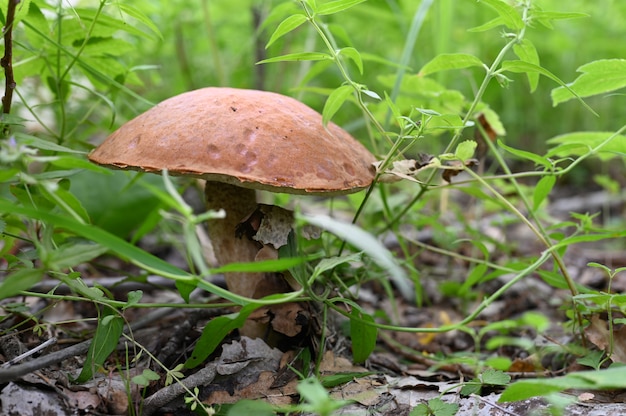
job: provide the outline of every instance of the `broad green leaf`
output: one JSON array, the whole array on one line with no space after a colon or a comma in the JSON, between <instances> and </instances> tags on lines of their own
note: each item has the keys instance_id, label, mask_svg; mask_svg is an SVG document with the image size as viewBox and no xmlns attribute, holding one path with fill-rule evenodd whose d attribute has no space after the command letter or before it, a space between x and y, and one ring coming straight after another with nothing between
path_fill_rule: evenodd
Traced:
<instances>
[{"instance_id":1,"label":"broad green leaf","mask_svg":"<svg viewBox=\"0 0 626 416\"><path fill-rule=\"evenodd\" d=\"M582 97L586 97L611 92L626 87L626 59L607 59L590 62L578 68L577 71L583 73L573 82L567 85L567 90L564 86L553 89L551 93L552 101L554 106L571 99L575 96Z\"/></svg>"},{"instance_id":2,"label":"broad green leaf","mask_svg":"<svg viewBox=\"0 0 626 416\"><path fill-rule=\"evenodd\" d=\"M348 9L367 0L337 0L335 1L331 1L320 6L314 11L318 15L328 15L337 13Z\"/></svg>"},{"instance_id":3,"label":"broad green leaf","mask_svg":"<svg viewBox=\"0 0 626 416\"><path fill-rule=\"evenodd\" d=\"M298 219L326 230L336 235L340 238L346 241L366 254L379 266L388 272L390 277L400 292L409 299L413 296L413 290L407 282L407 278L405 272L398 264L390 251L379 242L376 238L359 227L353 224L345 223L324 215L318 215L312 216L300 214L296 214Z\"/></svg>"},{"instance_id":4,"label":"broad green leaf","mask_svg":"<svg viewBox=\"0 0 626 416\"><path fill-rule=\"evenodd\" d=\"M79 376L73 383L82 383L92 378L95 371L99 369L107 358L116 348L124 326L124 320L118 315L116 311L106 307L99 318L98 326L89 348L84 365Z\"/></svg>"},{"instance_id":5,"label":"broad green leaf","mask_svg":"<svg viewBox=\"0 0 626 416\"><path fill-rule=\"evenodd\" d=\"M612 132L597 132L589 131L587 132L576 132L568 133L551 138L546 142L552 145L556 144L560 146L549 152L550 155L567 156L572 155L581 156L595 149L598 156L602 159L608 159L617 156L623 157L626 153L626 136L622 135L617 135Z\"/></svg>"},{"instance_id":6,"label":"broad green leaf","mask_svg":"<svg viewBox=\"0 0 626 416\"><path fill-rule=\"evenodd\" d=\"M360 54L355 48L351 47L347 47L339 50L339 54L345 56L349 58L354 62L358 69L361 75L362 73L363 75L363 62Z\"/></svg>"},{"instance_id":7,"label":"broad green leaf","mask_svg":"<svg viewBox=\"0 0 626 416\"><path fill-rule=\"evenodd\" d=\"M349 85L343 85L336 89L330 94L325 103L322 113L323 124L326 126L348 98L354 92L353 88Z\"/></svg>"},{"instance_id":8,"label":"broad green leaf","mask_svg":"<svg viewBox=\"0 0 626 416\"><path fill-rule=\"evenodd\" d=\"M533 162L537 165L542 166L547 169L552 168L552 163L547 158L531 152L511 147L504 144L502 140L497 141L498 146L502 148L508 152L522 159L525 159Z\"/></svg>"},{"instance_id":9,"label":"broad green leaf","mask_svg":"<svg viewBox=\"0 0 626 416\"><path fill-rule=\"evenodd\" d=\"M473 157L477 145L476 141L472 140L466 140L460 143L459 143L455 151L455 156L460 160L464 162Z\"/></svg>"},{"instance_id":10,"label":"broad green leaf","mask_svg":"<svg viewBox=\"0 0 626 416\"><path fill-rule=\"evenodd\" d=\"M519 13L516 9L505 2L501 0L479 0L479 3L484 4L495 10L501 19L501 23L508 27L509 29L518 30L522 29L524 27L524 23Z\"/></svg>"},{"instance_id":11,"label":"broad green leaf","mask_svg":"<svg viewBox=\"0 0 626 416\"><path fill-rule=\"evenodd\" d=\"M512 72L523 73L536 72L551 79L575 95L583 106L589 110L594 115L599 116L596 112L584 102L580 96L555 75L543 67L527 62L518 60L516 61L504 61L501 66L502 70Z\"/></svg>"},{"instance_id":12,"label":"broad green leaf","mask_svg":"<svg viewBox=\"0 0 626 416\"><path fill-rule=\"evenodd\" d=\"M459 54L442 54L438 55L423 66L419 71L418 75L424 76L441 71L466 68L471 67L485 67L482 61L473 55L457 53Z\"/></svg>"},{"instance_id":13,"label":"broad green leaf","mask_svg":"<svg viewBox=\"0 0 626 416\"><path fill-rule=\"evenodd\" d=\"M25 268L12 273L3 278L0 284L0 299L4 299L16 295L21 291L29 289L43 279L44 271L40 269L29 269Z\"/></svg>"},{"instance_id":14,"label":"broad green leaf","mask_svg":"<svg viewBox=\"0 0 626 416\"><path fill-rule=\"evenodd\" d=\"M522 380L512 383L502 394L500 400L504 402L519 401L538 396L545 396L551 393L572 389L583 390L609 390L622 389L626 388L626 372L623 367L618 366L607 369L577 372L573 372L561 377L542 378L526 380Z\"/></svg>"},{"instance_id":15,"label":"broad green leaf","mask_svg":"<svg viewBox=\"0 0 626 416\"><path fill-rule=\"evenodd\" d=\"M487 368L480 376L481 380L484 384L493 385L504 385L508 384L511 380L511 376L501 371Z\"/></svg>"},{"instance_id":16,"label":"broad green leaf","mask_svg":"<svg viewBox=\"0 0 626 416\"><path fill-rule=\"evenodd\" d=\"M374 320L372 316L364 313L360 310L356 308L353 308L350 315L350 332L353 360L356 363L361 363L366 360L375 348L377 337L377 328L367 323L374 323Z\"/></svg>"},{"instance_id":17,"label":"broad green leaf","mask_svg":"<svg viewBox=\"0 0 626 416\"><path fill-rule=\"evenodd\" d=\"M200 337L197 341L193 351L191 355L184 364L186 368L194 368L203 362L221 343L224 338L232 331L242 326L248 317L259 305L249 304L242 308L239 312L227 315L217 317L208 322L205 326Z\"/></svg>"},{"instance_id":18,"label":"broad green leaf","mask_svg":"<svg viewBox=\"0 0 626 416\"><path fill-rule=\"evenodd\" d=\"M546 200L556 182L556 177L552 175L548 176L545 176L540 179L536 185L534 189L533 198L533 208L534 210L538 209L541 204Z\"/></svg>"},{"instance_id":19,"label":"broad green leaf","mask_svg":"<svg viewBox=\"0 0 626 416\"><path fill-rule=\"evenodd\" d=\"M288 54L270 58L257 62L257 64L273 63L277 62L292 61L311 61L332 60L332 58L329 54L317 52L302 52L298 53Z\"/></svg>"},{"instance_id":20,"label":"broad green leaf","mask_svg":"<svg viewBox=\"0 0 626 416\"><path fill-rule=\"evenodd\" d=\"M163 180L156 175L144 175L114 170L107 170L107 174L101 174L97 172L85 171L74 176L71 181L71 191L78 199L85 208L91 219L93 224L120 237L125 238L141 225L145 220L157 218L162 219L157 210L163 206L155 192L163 190Z\"/></svg>"},{"instance_id":21,"label":"broad green leaf","mask_svg":"<svg viewBox=\"0 0 626 416\"><path fill-rule=\"evenodd\" d=\"M131 381L135 384L144 387L148 386L152 381L160 380L160 376L152 370L145 368L142 373L142 374L131 377Z\"/></svg>"},{"instance_id":22,"label":"broad green leaf","mask_svg":"<svg viewBox=\"0 0 626 416\"><path fill-rule=\"evenodd\" d=\"M6 182L10 180L20 173L21 171L15 168L6 168L6 167L1 170L0 171L0 182Z\"/></svg>"},{"instance_id":23,"label":"broad green leaf","mask_svg":"<svg viewBox=\"0 0 626 416\"><path fill-rule=\"evenodd\" d=\"M515 53L520 60L531 63L538 66L540 65L540 61L539 56L533 43L529 39L524 38L520 42L515 44L513 48ZM528 72L527 75L529 81L530 87L530 91L534 92L537 87L539 78L539 74L535 72Z\"/></svg>"},{"instance_id":24,"label":"broad green leaf","mask_svg":"<svg viewBox=\"0 0 626 416\"><path fill-rule=\"evenodd\" d=\"M307 21L307 17L303 14L296 14L288 17L281 22L271 36L265 47L266 48L270 47L273 43L281 37L290 32L294 30Z\"/></svg>"}]
</instances>

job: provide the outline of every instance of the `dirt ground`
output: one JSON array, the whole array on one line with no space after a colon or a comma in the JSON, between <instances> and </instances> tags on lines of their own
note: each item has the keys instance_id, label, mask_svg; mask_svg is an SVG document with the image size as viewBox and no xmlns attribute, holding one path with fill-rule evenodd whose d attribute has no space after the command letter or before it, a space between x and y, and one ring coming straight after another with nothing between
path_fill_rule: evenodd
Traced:
<instances>
[{"instance_id":1,"label":"dirt ground","mask_svg":"<svg viewBox=\"0 0 626 416\"><path fill-rule=\"evenodd\" d=\"M534 377L554 377L583 369L572 354L562 353L578 341L564 326L570 292L554 288L535 275L530 275L512 287L481 313L472 324L478 327L494 322L517 319L528 311L539 312L550 319L550 327L541 334L521 326L509 334L533 346L537 354L530 354L527 349L508 345L489 350L484 347L493 334L489 333L478 343L467 333L458 330L439 334L380 331L375 351L364 364L352 364L350 342L345 329L346 319L337 314L330 317L324 346L316 345L312 335L278 347L269 347L265 341L230 334L202 365L192 370L179 370L184 382L166 383L166 374L156 361L172 369L188 357L206 322L231 311L227 309L190 309L180 306L126 310L127 336L91 380L77 384L71 381L82 369L96 322L94 305L87 302L51 301L36 297L18 297L2 301L0 353L0 415L133 414L154 415L193 414L184 400L194 388L203 403L219 411L220 405L248 399L259 399L278 406L297 404L300 396L297 371L304 371L303 349L319 357L319 373L333 386L327 387L331 398L350 403L334 413L338 415L406 415L419 404L438 397L444 402L459 404L459 415L516 415L547 414L548 403L540 398L510 403L498 402L502 388L493 387L476 394L460 395L462 383L476 377L472 357L506 357L513 363L507 373L513 380ZM419 307L398 295L393 302L376 283L366 284L356 294L358 303L368 311L383 311L398 318L397 324L408 328L427 327L436 328L460 320L479 305L480 297L467 300L444 296L438 288L442 280L467 274L467 264L456 262L432 252L418 250L414 261L421 266L425 304ZM626 258L621 251L600 245L573 246L566 255L567 264L577 282L599 290L606 288L607 280L601 270L586 267L592 261L619 267L626 265ZM121 299L131 290L143 290L143 303L176 304L182 303L171 281L155 276L130 281L118 276L107 276L99 272L96 281ZM568 415L626 415L623 391L600 392L568 391L567 395L575 400L564 412ZM551 204L552 215L565 215L573 209L583 212L610 206L614 213L622 212L624 195L612 196L599 192L559 199ZM499 229L485 220L483 230L496 238L502 233L517 236L519 250L540 252L541 248L522 228ZM56 280L42 281L33 291L66 293ZM493 293L511 277L504 275L479 287L484 294ZM143 388L127 381L148 369L156 374ZM626 290L626 274L620 273L611 283L614 293ZM175 264L182 262L175 252L154 246L166 260ZM427 231L406 230L425 244L432 244ZM592 330L586 334L599 350L603 333ZM50 344L25 359L10 361L24 352L32 351L46 341ZM620 346L626 341L625 332L615 331L614 343ZM111 269L124 269L117 259L105 259ZM393 250L395 242L391 236L384 242ZM86 264L83 275L87 276L94 271ZM130 267L128 274L138 273Z\"/></svg>"}]
</instances>

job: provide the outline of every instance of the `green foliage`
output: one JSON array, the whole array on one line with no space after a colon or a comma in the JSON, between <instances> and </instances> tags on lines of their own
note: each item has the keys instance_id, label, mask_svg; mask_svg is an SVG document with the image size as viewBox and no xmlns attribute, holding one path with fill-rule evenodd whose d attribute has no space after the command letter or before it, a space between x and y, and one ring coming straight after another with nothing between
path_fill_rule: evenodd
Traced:
<instances>
[{"instance_id":1,"label":"green foliage","mask_svg":"<svg viewBox=\"0 0 626 416\"><path fill-rule=\"evenodd\" d=\"M455 403L447 403L438 398L428 400L428 403L421 403L414 407L409 414L409 416L452 416L456 414L459 408L459 405Z\"/></svg>"},{"instance_id":2,"label":"green foliage","mask_svg":"<svg viewBox=\"0 0 626 416\"><path fill-rule=\"evenodd\" d=\"M622 389L626 386L626 376L623 367L617 366L608 369L597 371L584 371L571 373L560 377L526 380L520 380L513 383L502 393L500 400L505 402L510 401L518 401L527 399L531 397L544 396L571 389L585 390Z\"/></svg>"},{"instance_id":3,"label":"green foliage","mask_svg":"<svg viewBox=\"0 0 626 416\"><path fill-rule=\"evenodd\" d=\"M123 329L123 319L117 312L108 308L104 308L98 319L98 325L88 351L86 360L80 374L74 381L76 383L81 383L91 379L95 371L100 369L104 362L116 348Z\"/></svg>"},{"instance_id":4,"label":"green foliage","mask_svg":"<svg viewBox=\"0 0 626 416\"><path fill-rule=\"evenodd\" d=\"M128 4L100 1L74 6L32 0L20 2L14 25L14 66L17 100L12 114L3 114L4 135L0 142L0 219L2 271L0 299L26 293L46 276L66 285L76 297L99 304L98 328L79 382L92 377L116 346L124 323L118 311L141 306L141 292L129 292L127 302L114 301L103 288L88 286L79 266L105 255L118 257L152 273L174 280L181 297L188 302L193 290L201 289L242 307L237 313L212 319L205 327L186 367L197 367L259 306L310 298L349 318L353 360L363 363L374 350L380 329L423 333L462 330L475 338L477 348L494 349L506 345L540 353L529 340L516 338L515 331L528 328L540 334L547 329L546 317L534 314L475 327L472 322L516 283L532 274L570 293L569 325L581 329L594 314L605 313L610 325L624 323L610 312L626 310L625 296L583 287L570 276L564 254L575 244L617 241L626 234L623 227L600 224L594 214L573 213L567 220L552 218L545 208L556 188L576 174L587 177L584 161L623 164L626 153L622 111L626 64L619 42L604 42L606 31L620 29L626 14L624 5L575 3L486 0L451 8L451 2L392 2L351 0L294 2L237 0L230 2L194 1L181 8L143 0ZM322 215L298 214L299 227L308 223L327 231L320 242L309 242L276 260L209 268L195 230L218 212L196 213L179 195L189 184L167 176L113 174L86 161L86 152L116 126L167 96L205 85L252 87L294 94L321 112L324 124L333 121L346 127L379 157L377 179L389 174L395 181L375 184L360 196L334 200L333 209L353 216L352 222ZM462 320L437 328L404 328L379 311L366 312L354 297L359 287L375 280L393 304L399 293L405 301L423 302L421 267L413 263L414 249L433 251L467 267L461 279L451 276L439 290L475 307ZM290 270L302 289L252 302L209 282L211 274L233 271L279 271ZM515 381L502 396L508 401L561 392L566 388L624 388L624 382L613 368L596 372L573 373L560 378ZM483 217L499 213L507 220L497 226L522 225L535 237L539 250L529 253L518 249L516 241L503 233L502 241L485 235L469 211ZM330 398L319 379L305 378L298 387L304 401L296 410L327 415L347 404ZM187 266L177 267L136 245L146 234L164 240L174 233ZM483 389L508 386L511 380L500 370L487 369L463 386L462 394L479 394ZM457 407L435 398L414 408L412 414L445 416L456 413ZM452 200L443 214L437 202L456 191L471 197L471 208ZM432 229L434 244L415 241L404 229ZM607 360L606 354L583 353L579 361L599 369ZM492 293L485 293L485 283L506 274L508 282ZM230 408L229 414L246 414L252 404L244 401ZM621 271L594 262L588 266L604 269L611 281ZM157 376L146 371L132 381L145 386ZM615 188L612 178L597 176L604 187ZM6 1L0 3L1 21L6 24ZM595 6L612 10L604 18ZM393 251L380 241L397 242ZM265 405L260 411L268 415L274 411ZM506 371L507 359L497 365ZM466 243L472 250L457 250ZM373 21L377 30L365 29Z\"/></svg>"}]
</instances>

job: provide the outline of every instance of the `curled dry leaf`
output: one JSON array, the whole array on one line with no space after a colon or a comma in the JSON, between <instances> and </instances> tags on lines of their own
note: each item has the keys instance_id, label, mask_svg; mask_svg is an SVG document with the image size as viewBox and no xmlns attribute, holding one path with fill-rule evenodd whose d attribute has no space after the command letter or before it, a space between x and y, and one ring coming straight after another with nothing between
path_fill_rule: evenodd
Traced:
<instances>
[{"instance_id":1,"label":"curled dry leaf","mask_svg":"<svg viewBox=\"0 0 626 416\"><path fill-rule=\"evenodd\" d=\"M388 183L397 182L403 179L415 181L415 176L420 172L428 168L439 166L436 160L432 155L420 154L418 159L407 159L394 161L391 168L384 171L380 176L378 180L379 182ZM380 170L383 161L378 161L373 164L377 170Z\"/></svg>"}]
</instances>

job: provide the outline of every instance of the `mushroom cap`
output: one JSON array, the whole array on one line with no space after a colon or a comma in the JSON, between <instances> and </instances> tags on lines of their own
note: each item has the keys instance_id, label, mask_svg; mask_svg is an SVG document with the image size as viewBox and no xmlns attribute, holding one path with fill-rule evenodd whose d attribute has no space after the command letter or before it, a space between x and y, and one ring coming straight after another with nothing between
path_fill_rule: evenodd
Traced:
<instances>
[{"instance_id":1,"label":"mushroom cap","mask_svg":"<svg viewBox=\"0 0 626 416\"><path fill-rule=\"evenodd\" d=\"M344 194L358 191L370 185L374 177L373 163L376 159L366 148L344 130L330 122L325 128L319 113L295 99L275 93L253 90L211 87L184 93L168 99L123 125L88 155L92 162L113 168L157 172L167 169L171 175L184 175L246 187L284 193L307 194Z\"/></svg>"}]
</instances>

